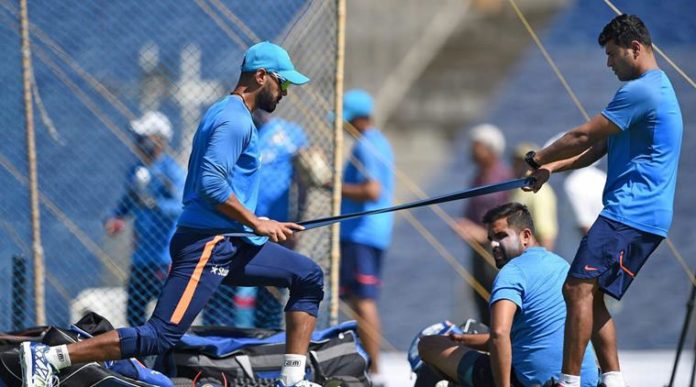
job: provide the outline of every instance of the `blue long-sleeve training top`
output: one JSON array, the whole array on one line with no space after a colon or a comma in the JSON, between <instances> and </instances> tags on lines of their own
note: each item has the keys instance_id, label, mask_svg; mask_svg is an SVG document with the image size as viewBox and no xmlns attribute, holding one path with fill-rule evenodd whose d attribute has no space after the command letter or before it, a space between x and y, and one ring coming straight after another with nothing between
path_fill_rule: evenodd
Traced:
<instances>
[{"instance_id":1,"label":"blue long-sleeve training top","mask_svg":"<svg viewBox=\"0 0 696 387\"><path fill-rule=\"evenodd\" d=\"M256 209L259 185L260 154L258 148L258 135L250 113L240 97L236 95L230 95L211 106L204 116L194 136L192 150L189 161L183 199L184 208L178 222L178 226L218 232L228 232L251 231L249 227L243 225L219 212L215 207L227 200L233 194L245 208L252 212ZM268 239L263 237L253 237L246 240L255 244L262 244Z\"/></svg>"}]
</instances>

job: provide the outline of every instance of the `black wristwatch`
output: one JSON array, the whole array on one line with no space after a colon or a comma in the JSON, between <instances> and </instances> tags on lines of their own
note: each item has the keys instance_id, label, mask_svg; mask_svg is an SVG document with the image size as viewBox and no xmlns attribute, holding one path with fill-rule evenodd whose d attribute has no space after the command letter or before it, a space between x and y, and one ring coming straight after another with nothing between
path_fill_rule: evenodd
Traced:
<instances>
[{"instance_id":1,"label":"black wristwatch","mask_svg":"<svg viewBox=\"0 0 696 387\"><path fill-rule=\"evenodd\" d=\"M541 165L534 160L535 155L536 157L536 152L532 150L528 152L527 152L524 158L524 160L528 166L529 166L534 170L541 168Z\"/></svg>"}]
</instances>

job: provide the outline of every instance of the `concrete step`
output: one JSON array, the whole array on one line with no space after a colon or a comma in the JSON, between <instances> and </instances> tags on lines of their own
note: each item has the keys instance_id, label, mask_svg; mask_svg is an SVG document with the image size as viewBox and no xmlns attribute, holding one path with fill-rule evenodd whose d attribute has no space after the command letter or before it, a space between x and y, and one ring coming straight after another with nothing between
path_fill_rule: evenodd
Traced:
<instances>
[{"instance_id":1,"label":"concrete step","mask_svg":"<svg viewBox=\"0 0 696 387\"><path fill-rule=\"evenodd\" d=\"M452 132L460 128L470 121L478 119L486 112L487 102L506 79L506 75L519 58L533 43L529 35L510 8L506 6L501 12L492 14L482 14L474 10L469 12L453 35L448 39L440 53L434 58L418 81L414 83L400 105L389 118L386 128L402 131L416 129L423 124L436 125L440 131ZM529 10L525 9L525 15L535 30L543 29L544 25L557 10L556 6L550 5L546 7L533 7Z\"/></svg>"}]
</instances>

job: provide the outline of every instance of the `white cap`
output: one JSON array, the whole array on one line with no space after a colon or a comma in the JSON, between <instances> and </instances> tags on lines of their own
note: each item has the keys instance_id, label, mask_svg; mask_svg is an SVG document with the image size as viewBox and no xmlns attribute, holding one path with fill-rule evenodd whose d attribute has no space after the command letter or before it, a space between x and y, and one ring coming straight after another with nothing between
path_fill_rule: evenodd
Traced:
<instances>
[{"instance_id":1,"label":"white cap","mask_svg":"<svg viewBox=\"0 0 696 387\"><path fill-rule=\"evenodd\" d=\"M499 128L491 124L479 124L471 129L470 130L470 137L473 142L479 142L490 148L497 156L501 156L505 148L505 139Z\"/></svg>"},{"instance_id":2,"label":"white cap","mask_svg":"<svg viewBox=\"0 0 696 387\"><path fill-rule=\"evenodd\" d=\"M162 137L168 141L171 140L172 134L172 126L170 121L163 113L155 111L148 111L140 118L130 122L131 130L136 134L142 136L157 135Z\"/></svg>"}]
</instances>

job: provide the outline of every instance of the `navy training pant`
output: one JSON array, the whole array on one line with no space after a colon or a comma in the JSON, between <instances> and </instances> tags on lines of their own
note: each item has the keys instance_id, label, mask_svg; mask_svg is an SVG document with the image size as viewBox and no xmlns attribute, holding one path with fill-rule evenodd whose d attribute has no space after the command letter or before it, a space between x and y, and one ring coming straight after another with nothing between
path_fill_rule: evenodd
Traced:
<instances>
[{"instance_id":1,"label":"navy training pant","mask_svg":"<svg viewBox=\"0 0 696 387\"><path fill-rule=\"evenodd\" d=\"M176 344L221 283L237 286L269 286L289 288L289 298L284 311L304 311L316 317L319 304L323 297L323 272L317 264L308 258L293 251L271 242L258 246L247 243L239 238L207 234L196 231L178 229L170 244L172 266L151 318L142 326L118 329L122 357L146 356L162 353Z\"/></svg>"}]
</instances>

